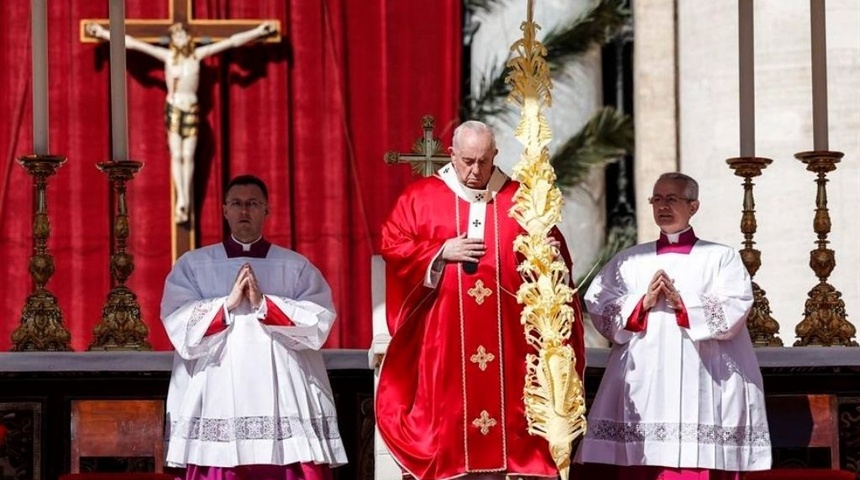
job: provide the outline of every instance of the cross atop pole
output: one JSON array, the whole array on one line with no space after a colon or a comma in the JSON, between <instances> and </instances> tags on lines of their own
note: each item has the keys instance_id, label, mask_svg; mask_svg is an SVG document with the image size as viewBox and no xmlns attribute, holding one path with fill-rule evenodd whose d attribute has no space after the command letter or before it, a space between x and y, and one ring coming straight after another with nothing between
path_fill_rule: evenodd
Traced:
<instances>
[{"instance_id":1,"label":"cross atop pole","mask_svg":"<svg viewBox=\"0 0 860 480\"><path fill-rule=\"evenodd\" d=\"M176 23L181 22L185 24L188 30L195 38L212 42L227 38L236 33L249 30L265 22L278 24L277 32L263 39L267 43L277 43L281 41L281 29L279 20L275 19L194 19L192 15L191 0L169 0L169 11L168 18L160 19L126 19L125 26L127 34L137 38L142 41L154 44L168 44L168 28ZM87 24L96 23L109 30L109 19L81 19L80 24L80 41L87 43L96 43L101 40L88 35L85 30Z\"/></svg>"},{"instance_id":2,"label":"cross atop pole","mask_svg":"<svg viewBox=\"0 0 860 480\"><path fill-rule=\"evenodd\" d=\"M441 141L433 136L433 131L435 122L433 116L427 115L422 118L423 136L413 143L413 153L386 152L385 157L385 162L391 165L401 163L405 163L410 165L414 173L426 177L432 176L439 168L450 162L450 156L443 153Z\"/></svg>"}]
</instances>

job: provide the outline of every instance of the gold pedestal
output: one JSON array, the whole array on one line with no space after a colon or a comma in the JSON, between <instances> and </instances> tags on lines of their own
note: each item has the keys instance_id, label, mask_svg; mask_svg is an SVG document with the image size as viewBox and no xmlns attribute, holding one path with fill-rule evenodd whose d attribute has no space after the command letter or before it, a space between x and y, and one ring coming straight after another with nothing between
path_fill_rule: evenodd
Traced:
<instances>
[{"instance_id":1,"label":"gold pedestal","mask_svg":"<svg viewBox=\"0 0 860 480\"><path fill-rule=\"evenodd\" d=\"M771 159L760 157L738 157L727 159L727 163L737 176L744 178L744 193L742 217L740 227L744 237L744 247L740 252L741 258L751 277L754 277L761 265L761 252L752 246L756 243L753 239L757 229L753 191L754 184L752 178L760 176L763 169L772 163ZM771 310L765 292L754 280L752 284L754 303L746 321L749 333L754 346L783 346L783 341L776 336L779 331L779 323L771 317Z\"/></svg>"},{"instance_id":2,"label":"gold pedestal","mask_svg":"<svg viewBox=\"0 0 860 480\"><path fill-rule=\"evenodd\" d=\"M129 223L126 202L126 185L143 166L141 162L125 160L98 163L97 167L107 175L113 186L116 196L117 209L114 224L115 249L110 261L111 273L115 285L108 294L108 298L103 308L102 318L93 331L94 338L88 350L152 350L148 339L148 328L141 320L140 307L135 294L124 284L134 270L133 255L127 252L127 240L129 236Z\"/></svg>"},{"instance_id":3,"label":"gold pedestal","mask_svg":"<svg viewBox=\"0 0 860 480\"><path fill-rule=\"evenodd\" d=\"M796 334L799 338L794 345L799 346L815 345L828 346L840 345L845 346L858 346L857 342L852 340L856 333L856 329L847 319L844 302L841 298L842 294L826 281L836 266L835 252L827 247L828 243L827 237L831 230L831 221L827 205L826 185L828 172L834 171L844 154L840 152L828 151L811 151L798 153L794 156L806 165L806 169L817 174L816 181L817 185L816 206L813 228L818 237L816 249L810 252L810 267L819 279L819 283L812 288L805 303L804 318L796 327Z\"/></svg>"},{"instance_id":4,"label":"gold pedestal","mask_svg":"<svg viewBox=\"0 0 860 480\"><path fill-rule=\"evenodd\" d=\"M48 177L53 176L66 161L66 157L47 155L30 155L17 158L19 162L33 179L35 208L33 219L34 254L30 257L29 272L36 286L35 290L28 296L22 312L21 324L12 334L13 351L71 351L70 332L63 324L61 311L55 298L45 287L55 270L53 258L47 251L47 241L50 234L50 224L47 212L46 187Z\"/></svg>"}]
</instances>

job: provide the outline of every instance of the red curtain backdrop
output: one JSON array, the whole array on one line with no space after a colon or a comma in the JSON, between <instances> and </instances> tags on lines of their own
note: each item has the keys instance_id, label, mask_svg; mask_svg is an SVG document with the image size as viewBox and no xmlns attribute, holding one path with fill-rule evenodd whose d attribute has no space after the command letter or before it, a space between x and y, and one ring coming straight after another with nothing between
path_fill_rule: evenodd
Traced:
<instances>
[{"instance_id":1,"label":"red curtain backdrop","mask_svg":"<svg viewBox=\"0 0 860 480\"><path fill-rule=\"evenodd\" d=\"M222 219L223 186L231 176L246 173L256 174L269 183L271 207L265 235L272 241L304 254L322 270L332 287L339 317L327 348L368 348L371 335L371 256L378 248L379 227L402 188L413 179L407 166L385 166L382 155L389 150L408 151L421 132L421 116L431 113L437 120L436 132L448 146L460 96L461 0L262 0L251 2L220 0L191 0L195 19L278 19L284 31L283 43L247 46L204 60L199 95L203 115L196 161L196 190L200 246L220 241L226 232ZM51 0L49 11L49 71L50 153L68 157L66 165L48 183L48 206L52 229L49 245L57 270L47 287L57 297L75 350L87 350L111 284L108 263L111 250L111 210L109 182L94 164L110 159L110 100L108 46L79 42L79 21L85 18L108 18L107 0ZM154 350L171 349L158 316L164 280L172 265L169 160L162 118L165 93L163 64L139 52L128 52L127 62L130 158L146 164L129 186L132 252L136 268L127 284L138 296ZM0 131L0 262L6 274L0 294L5 319L0 323L0 350L10 350L12 331L19 326L24 300L33 287L26 265L32 252L32 180L17 163L17 157L32 153L30 1L3 1L0 35L0 110L6 115ZM127 18L166 18L169 0L126 1Z\"/></svg>"}]
</instances>

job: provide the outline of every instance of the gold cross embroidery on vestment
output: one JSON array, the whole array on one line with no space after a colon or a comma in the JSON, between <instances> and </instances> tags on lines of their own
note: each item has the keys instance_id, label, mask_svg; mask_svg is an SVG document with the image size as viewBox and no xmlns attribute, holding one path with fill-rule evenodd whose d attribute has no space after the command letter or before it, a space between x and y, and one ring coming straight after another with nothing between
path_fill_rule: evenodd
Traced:
<instances>
[{"instance_id":1,"label":"gold cross embroidery on vestment","mask_svg":"<svg viewBox=\"0 0 860 480\"><path fill-rule=\"evenodd\" d=\"M495 359L495 357L492 353L488 353L485 348L485 347L481 345L477 348L477 353L472 355L470 359L472 362L477 364L481 371L485 371L487 367L487 364Z\"/></svg>"},{"instance_id":2,"label":"gold cross embroidery on vestment","mask_svg":"<svg viewBox=\"0 0 860 480\"><path fill-rule=\"evenodd\" d=\"M484 410L481 413L480 417L473 420L472 424L480 429L481 434L486 435L489 433L489 428L497 425L497 421L494 419L489 417L488 411Z\"/></svg>"},{"instance_id":3,"label":"gold cross embroidery on vestment","mask_svg":"<svg viewBox=\"0 0 860 480\"><path fill-rule=\"evenodd\" d=\"M485 298L491 295L492 291L487 288L485 288L482 280L477 280L477 281L474 287L468 290L468 295L474 297L477 304L479 305L483 304Z\"/></svg>"}]
</instances>

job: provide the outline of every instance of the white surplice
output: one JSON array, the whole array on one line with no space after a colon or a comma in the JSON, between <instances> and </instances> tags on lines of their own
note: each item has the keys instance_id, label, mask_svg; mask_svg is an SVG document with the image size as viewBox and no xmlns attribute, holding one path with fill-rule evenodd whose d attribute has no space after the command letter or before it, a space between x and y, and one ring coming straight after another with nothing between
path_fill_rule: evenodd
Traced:
<instances>
[{"instance_id":1,"label":"white surplice","mask_svg":"<svg viewBox=\"0 0 860 480\"><path fill-rule=\"evenodd\" d=\"M576 461L627 466L644 465L741 471L768 469L771 465L771 448L764 403L761 374L745 322L753 301L750 278L736 250L723 245L697 240L689 254L673 253L656 254L656 242L635 246L619 254L601 270L588 289L584 300L595 326L613 345L604 376L588 416L588 430L577 453ZM624 328L655 273L662 268L674 282L689 316L689 329L679 326L674 312L662 298L648 314L646 331L635 333Z\"/></svg>"},{"instance_id":2,"label":"white surplice","mask_svg":"<svg viewBox=\"0 0 860 480\"><path fill-rule=\"evenodd\" d=\"M346 463L346 457L337 426L334 400L320 349L326 339L335 318L330 289L319 271L304 256L272 244L266 258L228 258L224 246L217 244L188 252L179 259L167 279L161 307L161 317L176 352L167 403L169 434L167 463L172 466L195 465L225 467L252 464L286 465L297 462L327 463L333 466ZM228 315L223 307L241 266L250 262L269 307L279 309L295 326L272 326L262 324L268 308L254 311L247 300ZM208 336L203 336L220 311L229 325L225 330Z\"/></svg>"}]
</instances>

